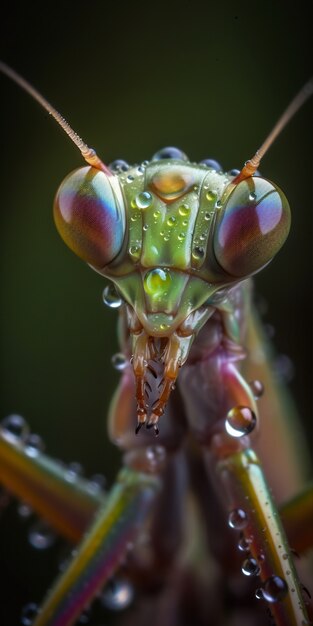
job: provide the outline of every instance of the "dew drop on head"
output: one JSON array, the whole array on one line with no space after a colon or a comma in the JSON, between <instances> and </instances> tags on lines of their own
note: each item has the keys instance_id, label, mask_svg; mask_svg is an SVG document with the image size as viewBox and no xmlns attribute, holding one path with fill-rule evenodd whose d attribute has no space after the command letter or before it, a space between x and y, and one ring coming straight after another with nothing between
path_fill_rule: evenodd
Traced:
<instances>
[{"instance_id":1,"label":"dew drop on head","mask_svg":"<svg viewBox=\"0 0 313 626\"><path fill-rule=\"evenodd\" d=\"M103 295L102 296L104 304L110 308L119 308L122 304L122 299L113 284L110 284L105 287L103 291Z\"/></svg>"}]
</instances>

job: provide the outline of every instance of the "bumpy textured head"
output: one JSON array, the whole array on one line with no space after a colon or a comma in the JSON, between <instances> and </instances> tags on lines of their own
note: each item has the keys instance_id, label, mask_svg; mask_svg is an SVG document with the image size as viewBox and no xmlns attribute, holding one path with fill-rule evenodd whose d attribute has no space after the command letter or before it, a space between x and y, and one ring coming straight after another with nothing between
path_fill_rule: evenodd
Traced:
<instances>
[{"instance_id":1,"label":"bumpy textured head","mask_svg":"<svg viewBox=\"0 0 313 626\"><path fill-rule=\"evenodd\" d=\"M215 161L207 160L199 164L191 164L185 155L175 148L167 148L155 154L151 162L128 169L124 161L115 162L113 169L117 173L111 177L91 167L82 168L69 175L61 185L56 198L54 212L57 227L63 239L72 250L96 269L113 280L126 301L135 311L142 324L151 335L168 335L208 299L218 289L255 273L268 263L281 247L287 236L290 224L290 213L288 203L282 191L272 183L258 176L246 179L232 188L233 175L223 173Z\"/></svg>"}]
</instances>

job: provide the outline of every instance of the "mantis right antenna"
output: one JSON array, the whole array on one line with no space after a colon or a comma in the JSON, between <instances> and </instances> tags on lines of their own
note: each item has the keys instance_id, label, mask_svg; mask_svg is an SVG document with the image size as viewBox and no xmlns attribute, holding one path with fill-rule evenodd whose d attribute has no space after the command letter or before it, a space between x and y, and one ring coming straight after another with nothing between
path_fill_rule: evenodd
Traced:
<instances>
[{"instance_id":1,"label":"mantis right antenna","mask_svg":"<svg viewBox=\"0 0 313 626\"><path fill-rule=\"evenodd\" d=\"M239 174L235 177L231 183L231 185L236 185L243 180L251 176L256 172L263 157L276 138L303 104L313 95L313 76L298 93L289 105L274 127L271 132L252 158L246 162Z\"/></svg>"}]
</instances>

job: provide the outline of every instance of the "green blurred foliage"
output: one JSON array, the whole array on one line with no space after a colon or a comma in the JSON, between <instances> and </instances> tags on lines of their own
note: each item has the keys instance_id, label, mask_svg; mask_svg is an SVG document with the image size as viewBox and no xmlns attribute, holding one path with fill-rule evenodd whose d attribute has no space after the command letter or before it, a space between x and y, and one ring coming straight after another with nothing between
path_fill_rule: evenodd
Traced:
<instances>
[{"instance_id":1,"label":"green blurred foliage","mask_svg":"<svg viewBox=\"0 0 313 626\"><path fill-rule=\"evenodd\" d=\"M298 89L305 83L311 72L311 31L308 2L301 0L294 4L277 0L259 3L237 2L162 2L110 3L97 1L91 2L7 4L1 16L0 56L34 84L61 112L107 163L117 158L139 163L165 145L178 145L194 160L217 158L226 170L239 166L253 154ZM48 453L66 461L81 461L89 474L101 470L112 479L120 462L117 450L107 442L106 418L109 402L119 377L111 366L111 356L117 349L116 314L102 306L101 294L106 282L68 251L55 231L51 208L57 187L68 172L82 164L79 153L36 103L4 77L0 75L1 95L1 279L1 416L14 412L23 413L34 431L44 436ZM292 231L287 243L273 263L256 280L257 288L269 304L266 318L276 329L275 343L278 351L289 354L295 366L296 377L291 384L307 427L308 438L312 440L312 187L311 179L312 139L310 135L312 103L307 103L273 146L262 164L261 172L282 187L290 201L293 213Z\"/></svg>"}]
</instances>

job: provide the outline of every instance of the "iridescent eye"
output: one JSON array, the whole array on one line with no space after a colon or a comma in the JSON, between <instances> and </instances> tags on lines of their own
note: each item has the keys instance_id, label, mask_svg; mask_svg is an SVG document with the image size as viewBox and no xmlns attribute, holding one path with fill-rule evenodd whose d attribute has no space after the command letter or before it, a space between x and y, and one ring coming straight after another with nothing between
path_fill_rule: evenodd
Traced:
<instances>
[{"instance_id":1,"label":"iridescent eye","mask_svg":"<svg viewBox=\"0 0 313 626\"><path fill-rule=\"evenodd\" d=\"M174 159L178 160L189 161L189 160L185 153L179 149L174 147L165 147L154 154L152 158L152 161L161 160Z\"/></svg>"},{"instance_id":2,"label":"iridescent eye","mask_svg":"<svg viewBox=\"0 0 313 626\"><path fill-rule=\"evenodd\" d=\"M259 177L245 179L236 186L218 213L213 240L214 253L219 264L228 274L238 277L247 276L256 272L269 262L281 248L288 234L290 226L290 210L288 202L282 191L271 182Z\"/></svg>"},{"instance_id":3,"label":"iridescent eye","mask_svg":"<svg viewBox=\"0 0 313 626\"><path fill-rule=\"evenodd\" d=\"M72 251L88 263L100 269L110 263L121 250L125 232L125 214L122 202L118 200L120 194L117 187L113 190L112 186L116 180L113 176L109 177L99 170L91 167L83 167L70 174L63 182L58 190L54 205L54 217L57 228L62 238Z\"/></svg>"},{"instance_id":4,"label":"iridescent eye","mask_svg":"<svg viewBox=\"0 0 313 626\"><path fill-rule=\"evenodd\" d=\"M218 172L221 171L222 171L222 167L216 160L210 159L205 159L201 161L200 160L200 165L205 165L209 168L214 170Z\"/></svg>"}]
</instances>

